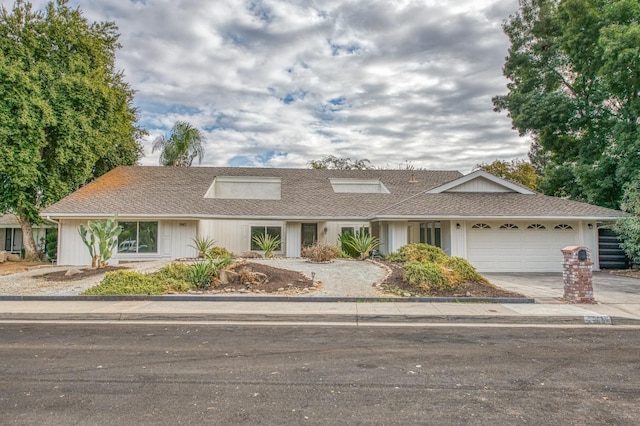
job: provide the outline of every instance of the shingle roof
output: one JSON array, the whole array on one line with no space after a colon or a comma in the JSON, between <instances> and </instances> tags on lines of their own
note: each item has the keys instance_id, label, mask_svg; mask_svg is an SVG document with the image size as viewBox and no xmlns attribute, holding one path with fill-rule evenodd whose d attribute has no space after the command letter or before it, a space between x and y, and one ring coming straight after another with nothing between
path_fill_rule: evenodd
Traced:
<instances>
[{"instance_id":1,"label":"shingle roof","mask_svg":"<svg viewBox=\"0 0 640 426\"><path fill-rule=\"evenodd\" d=\"M110 216L117 212L120 216L161 217L219 217L314 218L335 217L354 218L434 216L444 217L457 216L526 216L619 217L621 212L577 202L537 194L531 195L512 193L454 193L424 194L425 191L461 177L458 171L392 170L337 170L197 167L189 168L129 166L117 168L42 211L42 216L62 217ZM281 200L244 200L204 198L205 194L216 176L280 177L282 181ZM388 194L369 194L335 193L328 178L380 179L389 190Z\"/></svg>"},{"instance_id":2,"label":"shingle roof","mask_svg":"<svg viewBox=\"0 0 640 426\"><path fill-rule=\"evenodd\" d=\"M19 223L15 215L11 214L7 214L3 215L0 215L0 226L17 226L20 224Z\"/></svg>"},{"instance_id":3,"label":"shingle roof","mask_svg":"<svg viewBox=\"0 0 640 426\"><path fill-rule=\"evenodd\" d=\"M460 177L460 173L456 171L350 170L338 170L242 168L221 168L199 167L188 168L131 166L117 168L113 170L46 209L42 214L54 217L61 215L112 215L117 212L120 216L178 216L209 217L222 216L267 217L340 217L365 218L375 211L426 190ZM256 176L280 177L282 181L281 200L244 200L203 198L216 176ZM335 193L328 178L380 179L390 192L389 194L367 194ZM409 183L412 173L416 182Z\"/></svg>"}]
</instances>

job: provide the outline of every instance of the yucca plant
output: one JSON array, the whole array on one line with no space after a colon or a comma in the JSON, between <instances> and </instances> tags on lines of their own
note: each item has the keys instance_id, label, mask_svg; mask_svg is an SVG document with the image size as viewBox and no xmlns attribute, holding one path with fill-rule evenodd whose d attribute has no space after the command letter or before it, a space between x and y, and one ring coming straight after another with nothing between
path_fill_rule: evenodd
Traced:
<instances>
[{"instance_id":1,"label":"yucca plant","mask_svg":"<svg viewBox=\"0 0 640 426\"><path fill-rule=\"evenodd\" d=\"M208 289L214 277L215 273L215 268L212 262L208 261L199 261L189 266L187 273L187 279L194 287L199 288Z\"/></svg>"},{"instance_id":2,"label":"yucca plant","mask_svg":"<svg viewBox=\"0 0 640 426\"><path fill-rule=\"evenodd\" d=\"M279 236L274 236L264 233L266 234L258 234L253 237L253 240L260 250L263 250L265 258L273 258L273 252L279 248L281 243L281 240Z\"/></svg>"},{"instance_id":3,"label":"yucca plant","mask_svg":"<svg viewBox=\"0 0 640 426\"><path fill-rule=\"evenodd\" d=\"M380 245L380 242L378 238L370 235L362 230L353 234L345 234L345 236L341 238L341 243L346 247L348 251L357 253L360 260L362 260L368 257L369 253Z\"/></svg>"},{"instance_id":4,"label":"yucca plant","mask_svg":"<svg viewBox=\"0 0 640 426\"><path fill-rule=\"evenodd\" d=\"M198 258L204 258L209 251L213 248L215 244L215 240L208 237L198 236L193 239L193 245L189 245L189 247L195 248L198 253Z\"/></svg>"}]
</instances>

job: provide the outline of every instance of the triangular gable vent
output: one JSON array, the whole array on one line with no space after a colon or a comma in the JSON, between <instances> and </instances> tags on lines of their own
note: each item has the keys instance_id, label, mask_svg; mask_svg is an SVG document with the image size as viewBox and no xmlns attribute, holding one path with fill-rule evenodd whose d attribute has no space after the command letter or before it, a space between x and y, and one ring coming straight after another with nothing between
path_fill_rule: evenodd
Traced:
<instances>
[{"instance_id":1,"label":"triangular gable vent","mask_svg":"<svg viewBox=\"0 0 640 426\"><path fill-rule=\"evenodd\" d=\"M447 183L439 186L428 191L425 193L450 193L454 192L475 193L484 193L513 192L523 194L534 194L536 193L521 186L495 176L482 170L481 169Z\"/></svg>"}]
</instances>

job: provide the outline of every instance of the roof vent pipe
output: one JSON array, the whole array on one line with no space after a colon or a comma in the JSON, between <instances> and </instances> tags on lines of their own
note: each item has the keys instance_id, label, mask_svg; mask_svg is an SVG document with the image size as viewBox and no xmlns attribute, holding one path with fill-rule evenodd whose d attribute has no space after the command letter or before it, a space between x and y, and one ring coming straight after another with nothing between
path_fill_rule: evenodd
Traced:
<instances>
[{"instance_id":1,"label":"roof vent pipe","mask_svg":"<svg viewBox=\"0 0 640 426\"><path fill-rule=\"evenodd\" d=\"M417 180L415 179L415 175L412 173L409 180L409 183L417 183Z\"/></svg>"}]
</instances>

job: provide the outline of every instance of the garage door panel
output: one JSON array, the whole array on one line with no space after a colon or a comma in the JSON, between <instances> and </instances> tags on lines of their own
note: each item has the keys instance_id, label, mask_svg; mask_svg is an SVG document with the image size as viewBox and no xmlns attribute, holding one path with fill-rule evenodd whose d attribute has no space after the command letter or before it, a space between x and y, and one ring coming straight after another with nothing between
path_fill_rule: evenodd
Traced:
<instances>
[{"instance_id":1,"label":"garage door panel","mask_svg":"<svg viewBox=\"0 0 640 426\"><path fill-rule=\"evenodd\" d=\"M467 236L467 255L470 262L480 271L513 272L543 272L562 271L562 248L569 245L575 245L578 240L577 224L571 223L572 229L554 229L555 223L545 223L545 229L527 229L529 223L521 223L511 222L517 225L518 229L500 229L501 223L488 223L492 229L468 229Z\"/></svg>"}]
</instances>

